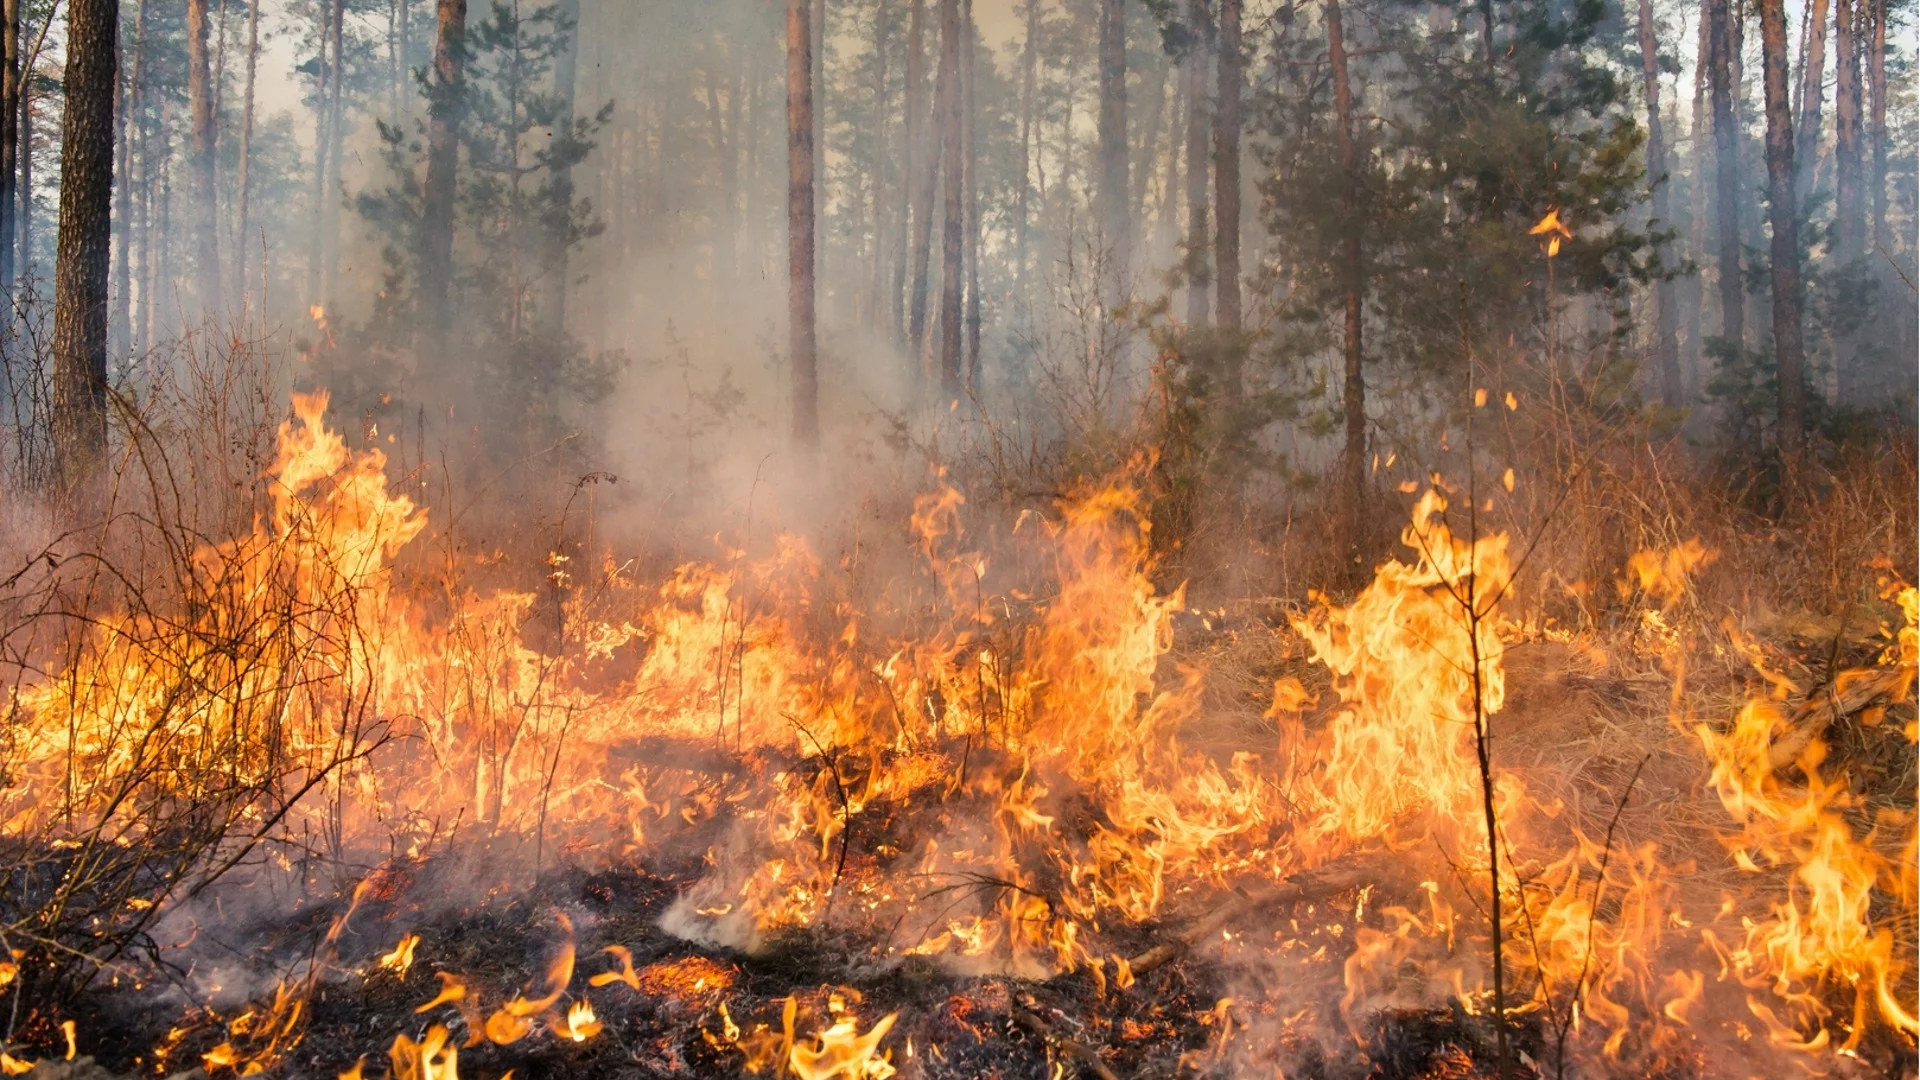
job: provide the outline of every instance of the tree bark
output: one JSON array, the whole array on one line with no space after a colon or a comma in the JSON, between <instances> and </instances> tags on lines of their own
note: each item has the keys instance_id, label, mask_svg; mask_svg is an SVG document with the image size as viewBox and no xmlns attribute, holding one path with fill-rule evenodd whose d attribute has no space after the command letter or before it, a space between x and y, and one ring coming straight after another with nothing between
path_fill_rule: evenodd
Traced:
<instances>
[{"instance_id":1,"label":"tree bark","mask_svg":"<svg viewBox=\"0 0 1920 1080\"><path fill-rule=\"evenodd\" d=\"M115 174L113 208L113 248L111 260L112 287L109 297L109 351L126 357L130 348L131 316L129 309L131 286L130 254L131 184L131 148L129 126L129 103L133 95L127 77L128 64L116 36L116 70L113 107L114 113Z\"/></svg>"},{"instance_id":2,"label":"tree bark","mask_svg":"<svg viewBox=\"0 0 1920 1080\"><path fill-rule=\"evenodd\" d=\"M929 116L922 127L922 160L914 230L912 280L909 315L909 333L911 353L911 369L916 380L920 377L927 341L932 227L934 203L939 190L943 136L941 122L947 97L952 92L950 72L945 61L944 45L936 81L935 100ZM948 0L938 0L943 6Z\"/></svg>"},{"instance_id":3,"label":"tree bark","mask_svg":"<svg viewBox=\"0 0 1920 1080\"><path fill-rule=\"evenodd\" d=\"M917 330L910 329L906 292L910 260L917 249L914 243L920 213L915 202L919 186L916 165L922 152L921 114L923 109L925 0L912 0L909 21L905 75L901 181L900 226L890 289L894 330L898 339L912 343L914 350L910 363L910 381L917 385L919 374Z\"/></svg>"},{"instance_id":4,"label":"tree bark","mask_svg":"<svg viewBox=\"0 0 1920 1080\"><path fill-rule=\"evenodd\" d=\"M53 420L58 478L62 484L75 485L97 470L106 453L107 317L113 174L113 106L116 66L118 0L69 0L67 45L53 347L54 359Z\"/></svg>"},{"instance_id":5,"label":"tree bark","mask_svg":"<svg viewBox=\"0 0 1920 1080\"><path fill-rule=\"evenodd\" d=\"M1345 183L1342 198L1342 245L1341 270L1344 287L1344 381L1343 406L1345 425L1343 496L1339 521L1342 550L1348 555L1350 568L1360 566L1367 498L1367 421L1365 409L1363 326L1365 278L1358 190L1362 179L1354 130L1352 92L1343 31L1341 6L1338 0L1325 0L1325 20L1336 116L1336 133Z\"/></svg>"},{"instance_id":6,"label":"tree bark","mask_svg":"<svg viewBox=\"0 0 1920 1080\"><path fill-rule=\"evenodd\" d=\"M222 303L219 251L215 146L215 124L210 66L208 0L187 0L188 83L192 123L191 196L194 202L194 223L199 306L204 313L214 314Z\"/></svg>"},{"instance_id":7,"label":"tree bark","mask_svg":"<svg viewBox=\"0 0 1920 1080\"><path fill-rule=\"evenodd\" d=\"M344 56L344 21L346 0L332 0L331 20L328 32L333 59L327 129L331 143L324 194L320 207L325 260L323 265L322 302L330 307L334 304L339 274L340 250L340 223L346 116L343 99L345 79Z\"/></svg>"},{"instance_id":8,"label":"tree bark","mask_svg":"<svg viewBox=\"0 0 1920 1080\"><path fill-rule=\"evenodd\" d=\"M812 36L810 54L813 113L817 122L825 113L827 90L825 79L826 27L826 0L812 0L809 27ZM824 152L819 150L816 136L816 153L814 157L813 186L815 219L817 223L823 216L828 194ZM823 262L829 253L826 245L817 245L816 262Z\"/></svg>"},{"instance_id":9,"label":"tree bark","mask_svg":"<svg viewBox=\"0 0 1920 1080\"><path fill-rule=\"evenodd\" d=\"M1795 195L1794 142L1792 127L1784 0L1759 0L1766 120L1765 150L1769 182L1769 215L1772 229L1771 258L1772 315L1778 384L1778 449L1784 465L1790 468L1800 459L1805 408L1805 367L1801 317L1798 205Z\"/></svg>"},{"instance_id":10,"label":"tree bark","mask_svg":"<svg viewBox=\"0 0 1920 1080\"><path fill-rule=\"evenodd\" d=\"M1826 34L1828 17L1828 0L1811 0L1804 44L1805 62L1803 67L1798 124L1796 130L1795 160L1797 173L1796 190L1803 193L1813 189L1823 106Z\"/></svg>"},{"instance_id":11,"label":"tree bark","mask_svg":"<svg viewBox=\"0 0 1920 1080\"><path fill-rule=\"evenodd\" d=\"M1127 212L1128 178L1125 0L1100 0L1098 27L1098 79L1096 216L1104 275L1103 299L1111 308L1119 305L1126 286L1130 248L1130 224Z\"/></svg>"},{"instance_id":12,"label":"tree bark","mask_svg":"<svg viewBox=\"0 0 1920 1080\"><path fill-rule=\"evenodd\" d=\"M1709 26L1709 79L1716 153L1716 218L1719 228L1717 265L1722 321L1722 336L1732 347L1744 348L1744 286L1741 273L1740 188L1738 173L1738 129L1734 114L1734 41L1730 5L1733 0L1706 0Z\"/></svg>"},{"instance_id":13,"label":"tree bark","mask_svg":"<svg viewBox=\"0 0 1920 1080\"><path fill-rule=\"evenodd\" d=\"M811 452L819 443L818 390L815 313L815 147L813 97L813 39L808 0L787 0L787 79L789 275L789 345L792 368L793 413L791 435L795 448Z\"/></svg>"},{"instance_id":14,"label":"tree bark","mask_svg":"<svg viewBox=\"0 0 1920 1080\"><path fill-rule=\"evenodd\" d=\"M1242 302L1240 278L1241 157L1242 29L1242 0L1220 0L1218 50L1218 100L1216 106L1214 141L1216 241L1215 250L1216 323L1230 331L1242 329ZM1237 395L1240 389L1236 370L1230 392Z\"/></svg>"},{"instance_id":15,"label":"tree bark","mask_svg":"<svg viewBox=\"0 0 1920 1080\"><path fill-rule=\"evenodd\" d=\"M18 270L16 255L17 224L16 220L17 180L19 171L20 113L22 78L20 47L21 10L24 0L5 0L0 12L0 178L0 287L10 295Z\"/></svg>"},{"instance_id":16,"label":"tree bark","mask_svg":"<svg viewBox=\"0 0 1920 1080\"><path fill-rule=\"evenodd\" d=\"M335 0L322 0L316 7L318 52L315 70L314 122L314 167L312 179L308 260L306 291L308 305L324 305L325 210L328 188L328 157L332 144L328 128L331 112L329 92L333 75L330 56L332 11Z\"/></svg>"},{"instance_id":17,"label":"tree bark","mask_svg":"<svg viewBox=\"0 0 1920 1080\"><path fill-rule=\"evenodd\" d=\"M1659 228L1671 227L1669 204L1670 187L1666 175L1668 167L1660 95L1657 35L1653 20L1652 0L1638 0L1638 44L1641 51L1647 113L1648 137L1646 156L1653 217ZM1664 278L1656 284L1656 320L1654 346L1656 364L1661 377L1663 394L1669 406L1679 406L1684 400L1675 333L1674 287L1671 280Z\"/></svg>"},{"instance_id":18,"label":"tree bark","mask_svg":"<svg viewBox=\"0 0 1920 1080\"><path fill-rule=\"evenodd\" d=\"M1871 167L1870 184L1873 243L1890 250L1894 241L1888 225L1889 194L1887 187L1888 164L1886 44L1888 5L1887 0L1862 0L1870 7L1870 34L1866 43L1866 79L1868 84L1869 110L1868 136L1871 144Z\"/></svg>"},{"instance_id":19,"label":"tree bark","mask_svg":"<svg viewBox=\"0 0 1920 1080\"><path fill-rule=\"evenodd\" d=\"M421 283L423 326L436 349L447 355L443 341L451 323L449 299L452 271L452 252L459 128L463 102L467 0L437 0L437 25L432 85L430 89L428 151L423 197Z\"/></svg>"},{"instance_id":20,"label":"tree bark","mask_svg":"<svg viewBox=\"0 0 1920 1080\"><path fill-rule=\"evenodd\" d=\"M1859 51L1853 0L1835 0L1836 31L1835 164L1835 231L1836 255L1842 266L1852 262L1864 253L1864 215L1861 196L1861 179Z\"/></svg>"},{"instance_id":21,"label":"tree bark","mask_svg":"<svg viewBox=\"0 0 1920 1080\"><path fill-rule=\"evenodd\" d=\"M261 0L252 0L249 4L249 38L246 64L244 97L236 182L236 199L237 203L235 259L241 290L246 290L248 256L252 144L256 101L256 79L259 48L259 19Z\"/></svg>"},{"instance_id":22,"label":"tree bark","mask_svg":"<svg viewBox=\"0 0 1920 1080\"><path fill-rule=\"evenodd\" d=\"M1032 192L1032 165L1037 93L1039 13L1040 0L1025 0L1025 32L1021 63L1021 72L1019 177L1015 194L1015 279L1016 295L1025 296L1028 276L1030 241L1030 200Z\"/></svg>"},{"instance_id":23,"label":"tree bark","mask_svg":"<svg viewBox=\"0 0 1920 1080\"><path fill-rule=\"evenodd\" d=\"M553 201L556 209L555 234L549 238L550 254L544 277L543 309L547 331L557 337L565 335L567 297L569 280L571 209L575 192L571 166L559 165L552 170ZM552 75L554 92L561 102L560 121L565 138L571 139L575 107L580 0L559 0L556 13L561 25L555 29L560 38L560 48L554 59ZM730 149L724 169L732 173L732 155ZM731 245L735 238L730 229L724 243ZM728 218L732 217L733 205L729 201Z\"/></svg>"},{"instance_id":24,"label":"tree bark","mask_svg":"<svg viewBox=\"0 0 1920 1080\"><path fill-rule=\"evenodd\" d=\"M982 318L979 269L981 222L978 180L979 167L976 39L978 34L973 12L973 0L963 0L962 83L964 88L962 109L965 170L964 192L966 243L965 359L967 384L977 401L981 387L980 355Z\"/></svg>"},{"instance_id":25,"label":"tree bark","mask_svg":"<svg viewBox=\"0 0 1920 1080\"><path fill-rule=\"evenodd\" d=\"M886 197L889 172L890 122L889 66L892 37L894 7L882 3L875 12L874 43L875 75L871 103L875 126L874 133L875 144L870 192L871 253L869 267L870 292L866 323L872 329L878 331L893 308L886 298L886 283L889 279L886 266L887 238Z\"/></svg>"},{"instance_id":26,"label":"tree bark","mask_svg":"<svg viewBox=\"0 0 1920 1080\"><path fill-rule=\"evenodd\" d=\"M941 44L940 76L942 157L944 165L944 206L942 239L941 350L941 390L944 403L958 401L962 388L964 217L963 134L961 129L960 40L962 31L959 0L940 0Z\"/></svg>"},{"instance_id":27,"label":"tree bark","mask_svg":"<svg viewBox=\"0 0 1920 1080\"><path fill-rule=\"evenodd\" d=\"M1192 38L1187 57L1186 200L1188 213L1186 262L1187 292L1187 321L1190 326L1202 326L1208 322L1209 308L1209 138L1207 64L1210 33L1207 0L1187 0L1188 23Z\"/></svg>"}]
</instances>

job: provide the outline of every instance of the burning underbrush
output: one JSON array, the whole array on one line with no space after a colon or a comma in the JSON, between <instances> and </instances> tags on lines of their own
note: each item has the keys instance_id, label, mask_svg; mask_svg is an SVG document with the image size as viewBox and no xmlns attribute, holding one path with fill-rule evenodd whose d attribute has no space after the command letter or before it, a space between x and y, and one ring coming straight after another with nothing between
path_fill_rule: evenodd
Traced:
<instances>
[{"instance_id":1,"label":"burning underbrush","mask_svg":"<svg viewBox=\"0 0 1920 1080\"><path fill-rule=\"evenodd\" d=\"M428 517L392 484L379 452L354 453L324 424L325 398L300 398L282 431L271 504L247 535L185 546L169 600L112 606L114 571L46 573L42 605L22 615L0 772L9 1071L87 1051L123 1071L410 1078L760 1074L821 1078L1194 1075L1383 1076L1709 1075L1797 1060L1816 1072L1913 1069L1915 590L1888 569L1885 616L1831 642L1818 686L1787 669L1810 648L1699 628L1683 604L1712 552L1698 543L1642 553L1615 583L1634 622L1605 644L1521 610L1511 597L1520 540L1474 530L1467 499L1438 479L1415 506L1400 555L1347 603L1319 595L1291 610L1200 613L1154 580L1144 495L1125 475L1004 523L973 518L957 486L932 481L902 527L832 555L790 535L673 568L648 567L582 544L557 544L533 589L480 588L481 569L421 548ZM1693 655L1720 656L1726 676L1690 673ZM1259 697L1219 689L1231 667Z\"/></svg>"}]
</instances>

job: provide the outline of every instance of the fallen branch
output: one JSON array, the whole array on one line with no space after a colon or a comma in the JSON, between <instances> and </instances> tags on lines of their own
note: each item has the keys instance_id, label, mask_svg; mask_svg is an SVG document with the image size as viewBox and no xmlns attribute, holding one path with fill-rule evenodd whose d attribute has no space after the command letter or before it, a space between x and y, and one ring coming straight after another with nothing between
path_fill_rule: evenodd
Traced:
<instances>
[{"instance_id":1,"label":"fallen branch","mask_svg":"<svg viewBox=\"0 0 1920 1080\"><path fill-rule=\"evenodd\" d=\"M1177 935L1150 948L1127 962L1132 973L1136 978L1178 958L1220 932L1229 924L1249 912L1275 904L1316 899L1361 885L1374 877L1376 868L1372 859L1354 857L1291 876L1275 886L1242 896L1217 908Z\"/></svg>"},{"instance_id":2,"label":"fallen branch","mask_svg":"<svg viewBox=\"0 0 1920 1080\"><path fill-rule=\"evenodd\" d=\"M1824 736L1835 720L1862 710L1880 697L1899 698L1911 688L1915 674L1914 669L1906 664L1845 671L1802 703L1791 718L1784 734L1769 747L1769 762L1774 771L1794 764L1813 741Z\"/></svg>"},{"instance_id":3,"label":"fallen branch","mask_svg":"<svg viewBox=\"0 0 1920 1080\"><path fill-rule=\"evenodd\" d=\"M1014 1021L1020 1026L1041 1039L1050 1047L1081 1062L1088 1070L1101 1080L1119 1080L1118 1076L1105 1064L1095 1049L1079 1041L1060 1033L1036 1013L1016 1005L1012 1014Z\"/></svg>"}]
</instances>

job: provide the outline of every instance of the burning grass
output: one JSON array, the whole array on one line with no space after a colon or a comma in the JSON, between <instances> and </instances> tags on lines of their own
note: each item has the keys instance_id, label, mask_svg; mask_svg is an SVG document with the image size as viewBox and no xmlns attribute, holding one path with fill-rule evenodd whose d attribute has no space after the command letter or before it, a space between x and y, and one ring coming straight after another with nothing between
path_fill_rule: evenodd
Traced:
<instances>
[{"instance_id":1,"label":"burning grass","mask_svg":"<svg viewBox=\"0 0 1920 1080\"><path fill-rule=\"evenodd\" d=\"M131 607L111 559L39 579L43 606L22 617L0 777L10 1061L62 1056L62 1027L123 1069L396 1077L770 1074L815 1079L1067 1072L1431 1076L1544 1075L1710 1075L1719 1059L1801 1055L1833 1067L1912 1068L1914 588L1884 565L1884 609L1820 687L1781 668L1797 651L1714 628L1694 588L1713 553L1696 540L1645 551L1612 571L1627 624L1616 634L1558 628L1518 601L1521 538L1477 532L1443 479L1422 492L1395 559L1350 600L1203 614L1157 581L1138 469L1001 524L940 477L915 500L894 559L851 546L835 563L794 535L656 572L582 545L557 546L532 591L485 588L448 552L420 554L429 516L393 486L379 451L349 452L317 398L295 398L263 511L241 536L174 546L175 589Z\"/></svg>"}]
</instances>

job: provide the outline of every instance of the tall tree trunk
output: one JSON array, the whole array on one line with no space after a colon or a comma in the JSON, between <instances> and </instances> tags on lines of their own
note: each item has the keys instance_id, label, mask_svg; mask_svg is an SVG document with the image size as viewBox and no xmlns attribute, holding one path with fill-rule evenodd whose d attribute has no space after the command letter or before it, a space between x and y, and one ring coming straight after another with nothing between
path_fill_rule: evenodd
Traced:
<instances>
[{"instance_id":1,"label":"tall tree trunk","mask_svg":"<svg viewBox=\"0 0 1920 1080\"><path fill-rule=\"evenodd\" d=\"M808 0L787 0L787 60L789 345L792 368L793 413L791 435L795 447L809 452L819 443L818 386L815 315L815 120L813 97L813 38Z\"/></svg>"},{"instance_id":2,"label":"tall tree trunk","mask_svg":"<svg viewBox=\"0 0 1920 1080\"><path fill-rule=\"evenodd\" d=\"M238 153L238 170L236 180L236 199L237 203L235 259L241 290L247 289L248 251L251 245L249 227L252 144L256 101L256 79L259 48L259 19L261 0L252 0L249 4L249 36L246 66L242 123Z\"/></svg>"},{"instance_id":3,"label":"tall tree trunk","mask_svg":"<svg viewBox=\"0 0 1920 1080\"><path fill-rule=\"evenodd\" d=\"M815 220L817 224L823 217L828 195L824 150L817 132L823 125L827 95L825 78L826 30L826 0L812 0L810 19L811 44L810 53L813 111L816 122L816 152L814 158L813 185ZM816 244L816 261L824 262L828 254L826 244Z\"/></svg>"},{"instance_id":4,"label":"tall tree trunk","mask_svg":"<svg viewBox=\"0 0 1920 1080\"><path fill-rule=\"evenodd\" d=\"M735 143L739 136L737 126L730 130L719 99L717 60L710 58L704 65L703 77L710 130L720 182L723 204L719 224L719 233L714 240L717 285L724 291L731 290L736 284L735 256L737 252L737 184ZM721 43L717 37L710 44L712 57L718 57Z\"/></svg>"},{"instance_id":5,"label":"tall tree trunk","mask_svg":"<svg viewBox=\"0 0 1920 1080\"><path fill-rule=\"evenodd\" d=\"M465 44L467 0L437 0L437 24L433 75L430 89L427 167L423 191L421 282L423 324L429 339L446 355L444 340L451 324L450 294L459 122L463 111Z\"/></svg>"},{"instance_id":6,"label":"tall tree trunk","mask_svg":"<svg viewBox=\"0 0 1920 1080\"><path fill-rule=\"evenodd\" d=\"M214 314L222 303L221 278L219 261L215 158L215 126L210 66L208 0L187 0L188 83L192 120L192 169L191 174L199 306L204 313Z\"/></svg>"},{"instance_id":7,"label":"tall tree trunk","mask_svg":"<svg viewBox=\"0 0 1920 1080\"><path fill-rule=\"evenodd\" d=\"M323 303L331 307L335 300L339 270L341 239L340 221L344 164L344 138L346 119L343 98L345 79L344 56L344 20L346 0L331 0L331 21L328 33L333 58L327 129L331 144L327 160L328 166L321 212L325 258L322 283Z\"/></svg>"},{"instance_id":8,"label":"tall tree trunk","mask_svg":"<svg viewBox=\"0 0 1920 1080\"><path fill-rule=\"evenodd\" d=\"M53 348L54 359L53 420L58 477L63 484L76 484L97 469L106 453L107 317L113 174L113 103L116 68L118 0L69 0L62 151Z\"/></svg>"},{"instance_id":9,"label":"tall tree trunk","mask_svg":"<svg viewBox=\"0 0 1920 1080\"><path fill-rule=\"evenodd\" d=\"M20 44L21 13L24 0L5 0L0 9L0 288L9 294L17 275L16 244L17 227L16 212L22 79Z\"/></svg>"},{"instance_id":10,"label":"tall tree trunk","mask_svg":"<svg viewBox=\"0 0 1920 1080\"><path fill-rule=\"evenodd\" d=\"M33 126L36 109L36 97L32 84L32 64L23 65L22 91L17 121L20 133L19 149L18 214L19 273L30 276L35 272L34 209L34 169L33 152L35 137Z\"/></svg>"},{"instance_id":11,"label":"tall tree trunk","mask_svg":"<svg viewBox=\"0 0 1920 1080\"><path fill-rule=\"evenodd\" d=\"M314 167L312 181L306 298L309 305L324 305L323 269L325 257L325 205L328 195L328 157L332 144L328 129L331 113L329 92L333 74L330 57L331 12L336 0L322 0L317 6L317 35L318 51L315 69L314 122Z\"/></svg>"},{"instance_id":12,"label":"tall tree trunk","mask_svg":"<svg viewBox=\"0 0 1920 1080\"><path fill-rule=\"evenodd\" d=\"M108 343L110 351L122 356L129 355L131 333L130 297L131 289L130 249L131 229L131 151L129 110L133 95L127 75L128 66L123 44L116 37L116 72L113 107L114 112L115 170L113 215L114 220L111 271L113 282L110 298Z\"/></svg>"},{"instance_id":13,"label":"tall tree trunk","mask_svg":"<svg viewBox=\"0 0 1920 1080\"><path fill-rule=\"evenodd\" d=\"M917 378L922 369L927 340L932 224L941 166L944 104L952 91L951 80L953 76L945 63L944 52L939 63L932 111L923 126L922 159L914 227L912 279L909 316L909 330L912 370ZM943 6L948 0L938 0Z\"/></svg>"},{"instance_id":14,"label":"tall tree trunk","mask_svg":"<svg viewBox=\"0 0 1920 1080\"><path fill-rule=\"evenodd\" d=\"M1110 306L1117 306L1125 291L1128 268L1130 221L1127 213L1128 165L1125 10L1124 0L1100 0L1099 14L1096 203L1099 242L1104 261L1104 301Z\"/></svg>"},{"instance_id":15,"label":"tall tree trunk","mask_svg":"<svg viewBox=\"0 0 1920 1080\"><path fill-rule=\"evenodd\" d=\"M1185 104L1191 82L1183 66L1173 82L1168 110L1168 137L1165 168L1155 215L1154 248L1157 256L1175 251L1178 246L1179 225L1176 195L1181 189L1180 184L1183 148L1191 143L1185 138L1187 110Z\"/></svg>"},{"instance_id":16,"label":"tall tree trunk","mask_svg":"<svg viewBox=\"0 0 1920 1080\"><path fill-rule=\"evenodd\" d=\"M1215 247L1216 322L1223 327L1237 332L1242 326L1242 313L1240 249L1241 184L1240 165L1242 66L1242 0L1220 0L1218 61L1219 71L1214 140L1216 240ZM1236 369L1230 392L1238 394L1240 390Z\"/></svg>"},{"instance_id":17,"label":"tall tree trunk","mask_svg":"<svg viewBox=\"0 0 1920 1080\"><path fill-rule=\"evenodd\" d=\"M1709 175L1707 74L1711 55L1711 20L1703 3L1698 11L1696 31L1696 53L1690 115L1691 172L1689 217L1688 256L1703 267L1708 259ZM1698 394L1705 383L1705 274L1690 274L1683 283L1688 315L1683 321L1686 340L1683 351L1689 397Z\"/></svg>"},{"instance_id":18,"label":"tall tree trunk","mask_svg":"<svg viewBox=\"0 0 1920 1080\"><path fill-rule=\"evenodd\" d=\"M1807 31L1803 42L1805 58L1800 95L1799 121L1796 130L1795 160L1797 173L1796 188L1801 193L1812 191L1818 154L1824 91L1825 50L1828 15L1828 0L1811 0L1807 18Z\"/></svg>"},{"instance_id":19,"label":"tall tree trunk","mask_svg":"<svg viewBox=\"0 0 1920 1080\"><path fill-rule=\"evenodd\" d=\"M941 57L940 61L941 135L944 170L944 207L942 237L941 350L941 387L943 402L958 401L962 388L964 217L964 150L961 126L960 45L961 32L960 0L941 0L940 13Z\"/></svg>"},{"instance_id":20,"label":"tall tree trunk","mask_svg":"<svg viewBox=\"0 0 1920 1080\"><path fill-rule=\"evenodd\" d=\"M569 283L571 209L574 196L574 184L571 166L563 162L555 165L551 175L553 205L556 210L554 235L549 239L550 253L543 277L545 295L541 306L547 331L557 337L565 334L567 298ZM565 139L572 140L575 107L580 0L559 0L557 33L561 41L553 63L553 92L561 103L560 114ZM733 203L728 204L729 232L724 241L730 249L735 240L731 227ZM733 158L730 148L724 167L729 175L733 170Z\"/></svg>"},{"instance_id":21,"label":"tall tree trunk","mask_svg":"<svg viewBox=\"0 0 1920 1080\"><path fill-rule=\"evenodd\" d=\"M1801 319L1798 205L1795 195L1794 148L1789 91L1784 0L1759 0L1766 120L1765 150L1769 182L1769 213L1772 231L1770 255L1773 329L1778 383L1778 449L1783 462L1790 470L1800 457L1805 409L1805 369Z\"/></svg>"},{"instance_id":22,"label":"tall tree trunk","mask_svg":"<svg viewBox=\"0 0 1920 1080\"><path fill-rule=\"evenodd\" d=\"M1025 297L1030 257L1030 200L1032 192L1032 167L1037 93L1039 13L1040 0L1024 0L1025 33L1022 50L1021 71L1019 176L1015 193L1015 294Z\"/></svg>"},{"instance_id":23,"label":"tall tree trunk","mask_svg":"<svg viewBox=\"0 0 1920 1080\"><path fill-rule=\"evenodd\" d=\"M1340 516L1341 544L1352 569L1360 566L1367 502L1367 422L1365 404L1363 328L1365 277L1361 231L1362 210L1358 200L1362 176L1354 130L1352 91L1339 0L1325 0L1325 19L1336 116L1336 130L1343 174L1341 267L1345 294L1344 311L1344 394L1345 442L1342 461L1344 474Z\"/></svg>"},{"instance_id":24,"label":"tall tree trunk","mask_svg":"<svg viewBox=\"0 0 1920 1080\"><path fill-rule=\"evenodd\" d=\"M979 268L981 237L981 221L978 182L979 163L976 40L979 35L973 12L973 0L963 0L963 38L961 64L964 90L962 111L965 169L965 211L966 247L965 258L967 270L965 323L966 331L965 353L967 385L977 400L981 387L980 355L982 319Z\"/></svg>"},{"instance_id":25,"label":"tall tree trunk","mask_svg":"<svg viewBox=\"0 0 1920 1080\"><path fill-rule=\"evenodd\" d=\"M1186 0L1191 42L1185 62L1187 80L1186 159L1186 204L1188 215L1186 243L1187 323L1193 327L1208 323L1209 305L1209 135L1207 71L1210 32L1207 0Z\"/></svg>"},{"instance_id":26,"label":"tall tree trunk","mask_svg":"<svg viewBox=\"0 0 1920 1080\"><path fill-rule=\"evenodd\" d=\"M1707 0L1710 45L1709 79L1716 153L1716 217L1719 229L1717 266L1722 319L1722 336L1731 347L1743 348L1744 286L1741 273L1740 190L1738 175L1738 133L1734 110L1734 41L1730 5L1734 0Z\"/></svg>"},{"instance_id":27,"label":"tall tree trunk","mask_svg":"<svg viewBox=\"0 0 1920 1080\"><path fill-rule=\"evenodd\" d=\"M1668 168L1660 94L1657 34L1653 19L1652 0L1638 0L1638 42L1641 53L1647 111L1648 139L1646 150L1647 171L1651 187L1652 216L1660 229L1670 228ZM1664 278L1656 284L1656 317L1654 352L1667 405L1678 406L1684 399L1675 333L1674 287L1671 280Z\"/></svg>"},{"instance_id":28,"label":"tall tree trunk","mask_svg":"<svg viewBox=\"0 0 1920 1080\"><path fill-rule=\"evenodd\" d=\"M1162 133L1169 125L1167 114L1170 97L1167 84L1167 66L1156 63L1150 85L1152 91L1146 111L1147 124L1143 131L1133 160L1132 171L1132 191L1128 210L1136 222L1144 221L1148 196L1155 166L1159 158L1159 146Z\"/></svg>"},{"instance_id":29,"label":"tall tree trunk","mask_svg":"<svg viewBox=\"0 0 1920 1080\"><path fill-rule=\"evenodd\" d=\"M1890 251L1894 242L1888 226L1887 153L1888 149L1887 112L1886 42L1888 6L1887 0L1861 0L1869 6L1870 33L1866 42L1866 78L1869 94L1869 114L1868 135L1871 146L1871 174L1869 180L1873 221L1872 237L1875 244Z\"/></svg>"},{"instance_id":30,"label":"tall tree trunk","mask_svg":"<svg viewBox=\"0 0 1920 1080\"><path fill-rule=\"evenodd\" d=\"M890 292L895 333L903 341L918 342L918 331L910 332L907 312L906 285L917 221L916 194L919 186L916 164L922 151L921 117L923 106L925 0L911 0L905 74L901 183L900 224ZM919 369L917 345L910 365L910 381L917 383Z\"/></svg>"},{"instance_id":31,"label":"tall tree trunk","mask_svg":"<svg viewBox=\"0 0 1920 1080\"><path fill-rule=\"evenodd\" d=\"M1836 255L1843 265L1858 259L1864 248L1864 216L1861 195L1861 151L1860 140L1861 100L1858 57L1859 51L1854 0L1835 0L1836 29L1835 148L1835 227Z\"/></svg>"},{"instance_id":32,"label":"tall tree trunk","mask_svg":"<svg viewBox=\"0 0 1920 1080\"><path fill-rule=\"evenodd\" d=\"M869 284L866 322L870 329L879 330L892 309L886 298L885 284L888 279L886 266L887 238L886 197L888 185L891 117L890 106L889 69L894 7L882 3L875 12L874 37L875 77L871 102L874 124L875 147L870 178L869 203L871 246L868 270Z\"/></svg>"}]
</instances>

